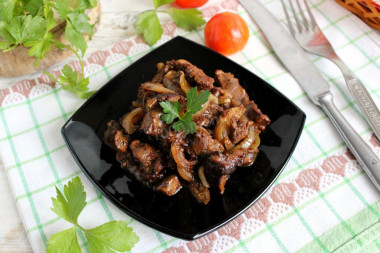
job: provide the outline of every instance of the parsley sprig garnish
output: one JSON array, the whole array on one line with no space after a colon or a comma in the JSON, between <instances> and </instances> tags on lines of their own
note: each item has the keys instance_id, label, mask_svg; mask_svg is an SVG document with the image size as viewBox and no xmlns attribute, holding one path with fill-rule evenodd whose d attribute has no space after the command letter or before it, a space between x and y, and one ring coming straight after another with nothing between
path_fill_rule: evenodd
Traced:
<instances>
[{"instance_id":1,"label":"parsley sprig garnish","mask_svg":"<svg viewBox=\"0 0 380 253\"><path fill-rule=\"evenodd\" d=\"M178 118L178 121L175 123L173 125L174 130L178 132L184 129L187 134L191 134L196 132L196 124L193 120L193 114L194 114L202 109L202 105L207 102L211 91L203 90L198 94L196 86L189 90L186 95L187 99L186 113L181 116L182 107L180 103L176 101L174 103L166 100L159 103L163 109L164 113L161 118L164 122L168 124L172 124L174 120Z\"/></svg>"},{"instance_id":2,"label":"parsley sprig garnish","mask_svg":"<svg viewBox=\"0 0 380 253\"><path fill-rule=\"evenodd\" d=\"M158 10L158 8L164 5L169 4L176 0L153 0L153 2L155 9L142 12L139 16L135 24L138 34L142 35L144 39L148 45L154 45L161 37L163 33L163 29L158 18L157 14L158 12L162 13L169 14L177 26L185 30L190 31L195 29L205 24L206 23L202 16L201 10L193 9L183 9L171 8L166 11L162 10Z\"/></svg>"},{"instance_id":3,"label":"parsley sprig garnish","mask_svg":"<svg viewBox=\"0 0 380 253\"><path fill-rule=\"evenodd\" d=\"M82 58L87 50L87 43L83 35L86 34L91 38L94 32L93 25L89 23L90 18L85 13L86 10L97 6L97 0L61 0L57 1L49 0L0 0L0 50L7 52L21 45L29 49L28 55L35 58L35 67L45 57L46 53L54 46L60 49L67 49L73 51L80 61L81 65L83 65ZM83 66L80 74L75 71L68 65L64 65L63 74L58 79L61 81L54 80L62 85L64 89L71 91L83 98L87 98L92 94L88 90L89 79L84 77ZM53 31L57 24L57 17L54 16L55 11L63 22L65 31L65 37L70 44L66 45L56 40ZM76 51L81 51L81 57Z\"/></svg>"},{"instance_id":4,"label":"parsley sprig garnish","mask_svg":"<svg viewBox=\"0 0 380 253\"><path fill-rule=\"evenodd\" d=\"M50 253L66 252L75 253L80 253L81 249L79 245L77 231L81 230L85 236L88 244L90 253L111 252L121 252L130 251L135 244L139 241L139 237L134 233L132 228L128 227L128 223L124 221L112 221L91 229L85 229L78 224L78 217L86 205L86 192L84 191L84 187L79 177L77 177L64 186L63 193L56 187L57 197L52 199L53 206L52 210L60 217L74 225L73 227L52 235L47 242L47 252Z\"/></svg>"}]
</instances>

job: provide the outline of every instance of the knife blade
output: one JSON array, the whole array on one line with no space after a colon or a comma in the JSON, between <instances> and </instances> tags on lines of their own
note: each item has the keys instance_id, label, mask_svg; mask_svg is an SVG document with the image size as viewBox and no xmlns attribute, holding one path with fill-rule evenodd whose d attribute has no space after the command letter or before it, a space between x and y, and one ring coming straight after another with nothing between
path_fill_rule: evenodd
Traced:
<instances>
[{"instance_id":1,"label":"knife blade","mask_svg":"<svg viewBox=\"0 0 380 253\"><path fill-rule=\"evenodd\" d=\"M361 138L347 121L336 107L333 101L333 97L328 84L306 54L306 53L290 34L284 28L280 23L262 4L255 0L239 0L242 5L261 29L271 45L276 55L313 102L324 110L351 151L370 179L380 192L380 160L367 144Z\"/></svg>"}]
</instances>

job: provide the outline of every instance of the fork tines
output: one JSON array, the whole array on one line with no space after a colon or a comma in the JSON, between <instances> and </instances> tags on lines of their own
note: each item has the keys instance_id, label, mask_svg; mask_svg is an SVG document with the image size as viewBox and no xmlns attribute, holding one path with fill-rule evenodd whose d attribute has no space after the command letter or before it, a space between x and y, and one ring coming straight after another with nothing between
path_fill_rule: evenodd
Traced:
<instances>
[{"instance_id":1,"label":"fork tines","mask_svg":"<svg viewBox=\"0 0 380 253\"><path fill-rule=\"evenodd\" d=\"M317 28L317 24L312 14L308 2L307 4L307 0L303 0L307 12L309 17L309 19L307 19L301 6L300 1L302 0L288 0L291 11L296 22L297 28L297 29L294 28L292 24L291 19L289 15L288 8L284 2L286 0L281 0L281 1L283 8L288 24L290 32L294 35L295 33L299 33L305 30L306 31L310 30L311 31L316 29ZM293 3L295 1L298 7L298 10L302 18L302 21L297 14L296 10Z\"/></svg>"}]
</instances>

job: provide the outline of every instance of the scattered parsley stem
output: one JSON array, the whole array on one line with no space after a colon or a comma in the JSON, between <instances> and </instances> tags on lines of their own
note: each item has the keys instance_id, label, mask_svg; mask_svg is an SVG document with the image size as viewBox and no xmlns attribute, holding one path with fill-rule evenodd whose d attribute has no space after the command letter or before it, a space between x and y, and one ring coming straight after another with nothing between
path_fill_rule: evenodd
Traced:
<instances>
[{"instance_id":1,"label":"scattered parsley stem","mask_svg":"<svg viewBox=\"0 0 380 253\"><path fill-rule=\"evenodd\" d=\"M61 42L60 46L67 49L71 51L75 54L79 61L81 68L81 75L83 79L84 76L84 66L82 58L80 57L77 51L70 46L62 43Z\"/></svg>"},{"instance_id":2,"label":"scattered parsley stem","mask_svg":"<svg viewBox=\"0 0 380 253\"><path fill-rule=\"evenodd\" d=\"M81 68L81 73L79 74L75 71L67 64L63 67L62 71L63 75L59 76L57 79L49 73L45 71L44 73L51 79L55 82L59 83L63 89L77 94L77 96L81 98L86 99L93 95L94 91L87 91L89 90L88 86L90 81L88 77L84 78L84 67L83 60L75 49L70 46L66 45L62 43L60 43L56 46L61 49L65 48L71 51L75 54L79 61Z\"/></svg>"}]
</instances>

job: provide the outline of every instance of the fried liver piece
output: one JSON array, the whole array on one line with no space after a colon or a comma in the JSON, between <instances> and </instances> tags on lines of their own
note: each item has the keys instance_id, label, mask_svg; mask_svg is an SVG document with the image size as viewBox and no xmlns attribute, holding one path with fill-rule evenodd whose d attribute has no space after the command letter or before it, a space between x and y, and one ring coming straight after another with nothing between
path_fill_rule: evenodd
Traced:
<instances>
[{"instance_id":1,"label":"fried liver piece","mask_svg":"<svg viewBox=\"0 0 380 253\"><path fill-rule=\"evenodd\" d=\"M214 79L208 76L204 73L202 69L200 69L186 60L182 59L178 60L174 60L167 62L168 66L174 69L183 71L185 73L187 80L188 78L190 82L193 82L202 89L211 90L214 86Z\"/></svg>"}]
</instances>

